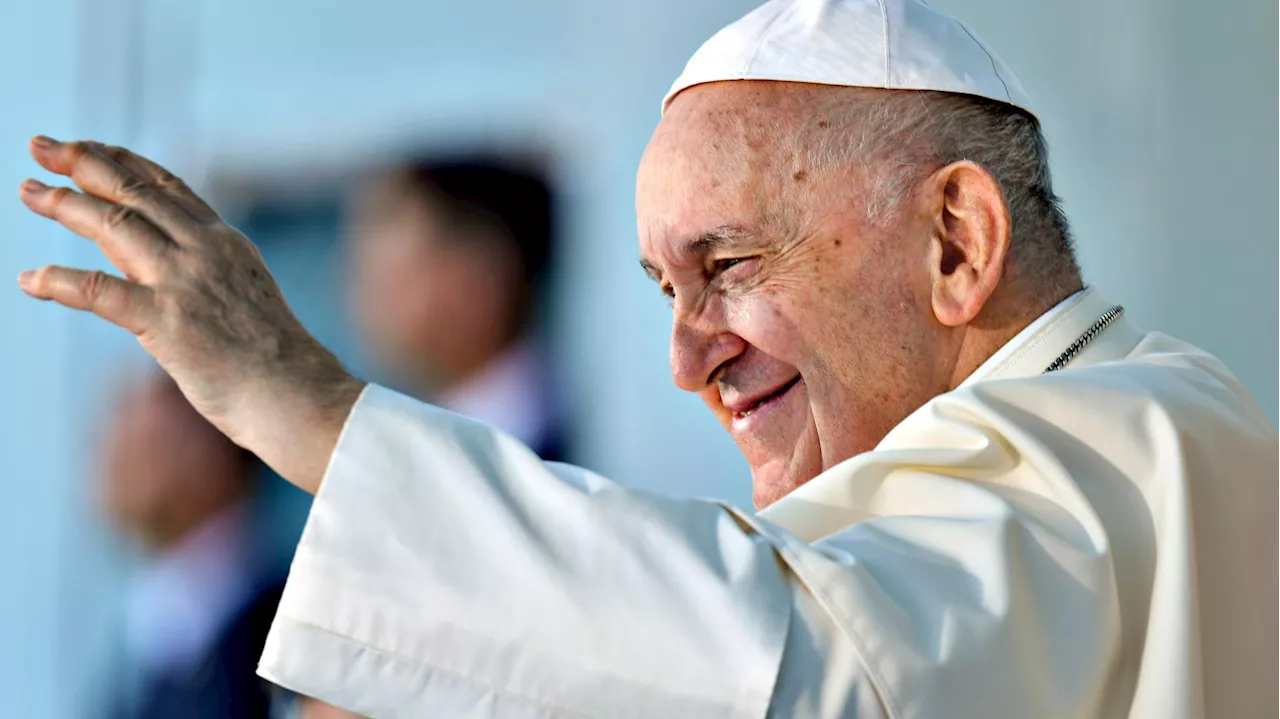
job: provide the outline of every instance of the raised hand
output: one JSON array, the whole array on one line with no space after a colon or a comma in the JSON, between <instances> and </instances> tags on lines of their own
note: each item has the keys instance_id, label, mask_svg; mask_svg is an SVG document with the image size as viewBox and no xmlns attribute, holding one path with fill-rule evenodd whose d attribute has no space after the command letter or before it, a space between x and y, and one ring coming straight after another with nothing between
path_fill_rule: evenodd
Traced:
<instances>
[{"instance_id":1,"label":"raised hand","mask_svg":"<svg viewBox=\"0 0 1280 719\"><path fill-rule=\"evenodd\" d=\"M337 359L307 332L292 313L254 245L167 170L127 150L91 142L64 143L37 136L31 143L31 154L46 170L70 177L81 192L28 180L21 185L21 199L30 209L95 242L123 276L56 266L21 273L18 284L31 296L90 312L129 331L174 379L197 410L234 441L256 453L283 476L311 492L316 489L346 417L364 385L344 370Z\"/></svg>"}]
</instances>

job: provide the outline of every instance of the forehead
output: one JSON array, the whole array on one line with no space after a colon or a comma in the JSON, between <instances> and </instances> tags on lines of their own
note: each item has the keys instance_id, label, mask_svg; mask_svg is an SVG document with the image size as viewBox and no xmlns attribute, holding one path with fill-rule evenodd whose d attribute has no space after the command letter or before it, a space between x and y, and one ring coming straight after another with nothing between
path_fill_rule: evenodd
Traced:
<instances>
[{"instance_id":1,"label":"forehead","mask_svg":"<svg viewBox=\"0 0 1280 719\"><path fill-rule=\"evenodd\" d=\"M408 178L401 172L387 169L379 171L367 177L357 187L352 197L354 208L360 216L376 218L383 213L403 211L408 207L422 203L418 193L411 188Z\"/></svg>"},{"instance_id":2,"label":"forehead","mask_svg":"<svg viewBox=\"0 0 1280 719\"><path fill-rule=\"evenodd\" d=\"M389 240L418 241L430 240L446 226L447 218L439 201L415 189L403 174L392 171L383 171L366 179L351 196L345 220L352 239L358 249L370 244L365 239L376 236L382 246Z\"/></svg>"},{"instance_id":3,"label":"forehead","mask_svg":"<svg viewBox=\"0 0 1280 719\"><path fill-rule=\"evenodd\" d=\"M760 179L770 170L797 160L798 132L806 115L802 97L795 97L796 91L783 89L790 84L737 81L695 86L677 96L657 127L641 163L640 182L670 180L672 175L692 174L718 181Z\"/></svg>"},{"instance_id":4,"label":"forehead","mask_svg":"<svg viewBox=\"0 0 1280 719\"><path fill-rule=\"evenodd\" d=\"M655 264L678 249L703 246L695 241L709 235L740 239L762 235L768 226L794 214L809 177L798 129L807 113L800 112L795 92L780 89L783 83L726 82L693 87L676 98L657 128L641 163L637 181L637 217L642 256Z\"/></svg>"}]
</instances>

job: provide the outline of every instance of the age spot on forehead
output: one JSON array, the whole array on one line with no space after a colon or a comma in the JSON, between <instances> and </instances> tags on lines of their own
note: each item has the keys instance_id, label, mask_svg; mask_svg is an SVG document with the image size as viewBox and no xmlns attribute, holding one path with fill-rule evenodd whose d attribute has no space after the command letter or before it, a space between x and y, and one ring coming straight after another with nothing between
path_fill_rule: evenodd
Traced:
<instances>
[{"instance_id":1,"label":"age spot on forehead","mask_svg":"<svg viewBox=\"0 0 1280 719\"><path fill-rule=\"evenodd\" d=\"M793 179L797 182L804 182L807 176L807 172L804 170L798 170L792 175Z\"/></svg>"}]
</instances>

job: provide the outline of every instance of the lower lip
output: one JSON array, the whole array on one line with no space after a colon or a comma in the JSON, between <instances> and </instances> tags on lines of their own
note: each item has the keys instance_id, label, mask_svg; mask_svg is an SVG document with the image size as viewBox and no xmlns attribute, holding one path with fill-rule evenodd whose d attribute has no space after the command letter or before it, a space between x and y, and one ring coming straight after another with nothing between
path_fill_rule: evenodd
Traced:
<instances>
[{"instance_id":1,"label":"lower lip","mask_svg":"<svg viewBox=\"0 0 1280 719\"><path fill-rule=\"evenodd\" d=\"M803 384L803 379L798 379L783 392L774 396L757 406L746 415L734 413L732 417L732 428L735 433L751 432L757 428L763 423L768 423L780 404L795 392L797 388Z\"/></svg>"}]
</instances>

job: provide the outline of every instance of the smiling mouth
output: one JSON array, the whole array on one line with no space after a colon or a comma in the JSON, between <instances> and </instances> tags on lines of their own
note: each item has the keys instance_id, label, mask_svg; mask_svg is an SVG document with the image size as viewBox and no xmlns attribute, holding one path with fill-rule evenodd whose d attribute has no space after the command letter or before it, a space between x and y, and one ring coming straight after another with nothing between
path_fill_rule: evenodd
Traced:
<instances>
[{"instance_id":1,"label":"smiling mouth","mask_svg":"<svg viewBox=\"0 0 1280 719\"><path fill-rule=\"evenodd\" d=\"M802 379L798 374L796 377L773 392L758 401L748 409L741 411L733 411L733 418L736 420L741 420L751 415L762 407L785 394L796 385Z\"/></svg>"}]
</instances>

